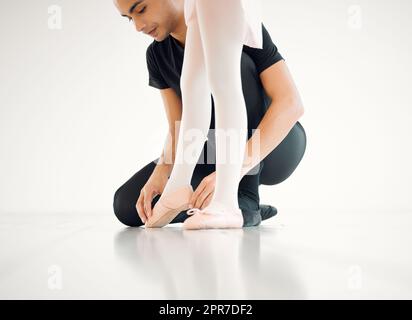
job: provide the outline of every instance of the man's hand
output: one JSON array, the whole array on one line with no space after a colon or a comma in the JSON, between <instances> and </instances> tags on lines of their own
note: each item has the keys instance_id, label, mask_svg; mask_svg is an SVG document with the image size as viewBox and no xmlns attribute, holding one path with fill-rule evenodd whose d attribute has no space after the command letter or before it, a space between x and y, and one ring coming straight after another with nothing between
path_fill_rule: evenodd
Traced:
<instances>
[{"instance_id":1,"label":"man's hand","mask_svg":"<svg viewBox=\"0 0 412 320\"><path fill-rule=\"evenodd\" d=\"M193 207L202 209L207 206L210 202L212 198L215 188L216 176L216 172L214 172L204 178L203 179L194 192L190 201L190 203Z\"/></svg>"},{"instance_id":2,"label":"man's hand","mask_svg":"<svg viewBox=\"0 0 412 320\"><path fill-rule=\"evenodd\" d=\"M136 208L139 216L143 223L145 223L149 217L150 218L152 214L152 210L151 206L153 198L157 195L162 193L164 189L168 179L166 175L160 174L155 174L150 177L147 182L141 190L139 197L136 203Z\"/></svg>"}]
</instances>

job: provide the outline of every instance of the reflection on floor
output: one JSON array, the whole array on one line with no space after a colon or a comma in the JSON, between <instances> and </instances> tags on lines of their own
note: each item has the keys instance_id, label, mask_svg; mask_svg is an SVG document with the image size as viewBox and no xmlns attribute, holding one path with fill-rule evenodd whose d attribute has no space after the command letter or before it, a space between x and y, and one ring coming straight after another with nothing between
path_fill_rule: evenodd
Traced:
<instances>
[{"instance_id":1,"label":"reflection on floor","mask_svg":"<svg viewBox=\"0 0 412 320\"><path fill-rule=\"evenodd\" d=\"M371 215L359 213L341 215L285 213L265 222L261 226L236 230L212 230L186 231L178 224L159 229L131 228L124 227L110 214L70 215L66 214L44 215L14 214L0 215L0 299L321 299L377 299L412 298L412 258L410 253L412 218L410 214Z\"/></svg>"}]
</instances>

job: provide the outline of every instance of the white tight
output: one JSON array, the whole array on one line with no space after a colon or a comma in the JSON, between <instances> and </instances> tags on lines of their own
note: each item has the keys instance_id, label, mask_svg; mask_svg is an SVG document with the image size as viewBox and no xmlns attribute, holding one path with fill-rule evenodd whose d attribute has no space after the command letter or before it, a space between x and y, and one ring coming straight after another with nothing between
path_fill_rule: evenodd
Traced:
<instances>
[{"instance_id":1,"label":"white tight","mask_svg":"<svg viewBox=\"0 0 412 320\"><path fill-rule=\"evenodd\" d=\"M240 63L245 30L245 22L241 0L196 0L195 9L188 22L183 65L181 79L182 102L183 108L174 166L163 194L185 185L190 185L192 175L207 137L211 118L211 98L210 93L212 93L215 106L216 149L216 182L215 189L210 205L218 201L230 207L238 208L238 188L247 138L247 118L246 107L242 89ZM228 139L228 132L235 133L236 139ZM196 132L198 135L190 134Z\"/></svg>"}]
</instances>

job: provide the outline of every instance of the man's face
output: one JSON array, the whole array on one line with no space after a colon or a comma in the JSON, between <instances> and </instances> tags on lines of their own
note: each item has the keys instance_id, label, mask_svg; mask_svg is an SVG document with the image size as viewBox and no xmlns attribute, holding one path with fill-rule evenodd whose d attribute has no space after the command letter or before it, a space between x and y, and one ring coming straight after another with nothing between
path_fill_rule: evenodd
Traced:
<instances>
[{"instance_id":1,"label":"man's face","mask_svg":"<svg viewBox=\"0 0 412 320\"><path fill-rule=\"evenodd\" d=\"M173 18L174 8L170 0L114 0L114 3L121 15L125 17L134 23L136 30L154 38L157 41L161 41L169 35L173 27L174 22Z\"/></svg>"}]
</instances>

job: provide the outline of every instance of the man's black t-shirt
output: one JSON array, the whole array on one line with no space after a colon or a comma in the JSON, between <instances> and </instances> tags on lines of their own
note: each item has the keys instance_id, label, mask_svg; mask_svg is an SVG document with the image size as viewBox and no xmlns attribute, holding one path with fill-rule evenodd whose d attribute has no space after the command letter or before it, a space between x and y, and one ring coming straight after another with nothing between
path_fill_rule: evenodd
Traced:
<instances>
[{"instance_id":1,"label":"man's black t-shirt","mask_svg":"<svg viewBox=\"0 0 412 320\"><path fill-rule=\"evenodd\" d=\"M180 79L183 61L184 49L175 38L170 35L161 42L153 41L148 47L146 53L147 65L149 73L149 85L158 89L171 88L175 89L180 97ZM255 48L243 45L242 57L246 53L255 63L258 74L273 64L283 59L277 48L273 42L268 32L262 22L263 45L262 49Z\"/></svg>"},{"instance_id":2,"label":"man's black t-shirt","mask_svg":"<svg viewBox=\"0 0 412 320\"><path fill-rule=\"evenodd\" d=\"M267 107L270 102L263 89L259 75L265 69L279 61L284 59L278 51L263 23L262 22L263 45L262 49L255 48L243 45L241 60L241 73L243 92L247 109L248 121L248 129L255 129L266 111ZM149 85L158 89L173 88L177 95L181 98L180 80L183 62L184 53L184 49L176 39L170 35L161 42L153 41L148 47L146 52L147 66L149 74ZM212 95L212 109L211 128L214 128L214 103ZM251 137L251 131L247 136Z\"/></svg>"}]
</instances>

